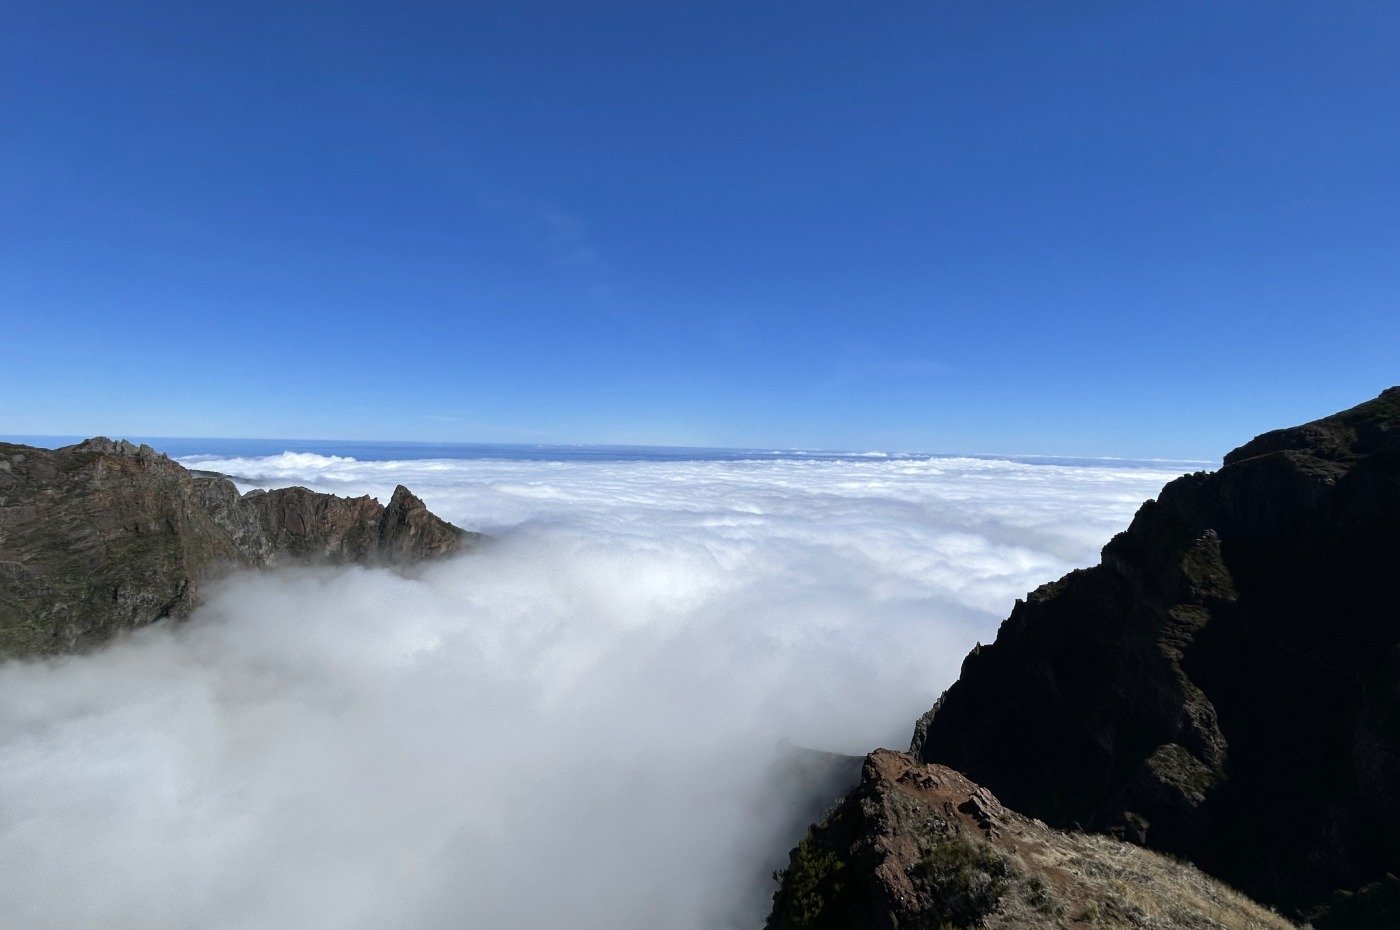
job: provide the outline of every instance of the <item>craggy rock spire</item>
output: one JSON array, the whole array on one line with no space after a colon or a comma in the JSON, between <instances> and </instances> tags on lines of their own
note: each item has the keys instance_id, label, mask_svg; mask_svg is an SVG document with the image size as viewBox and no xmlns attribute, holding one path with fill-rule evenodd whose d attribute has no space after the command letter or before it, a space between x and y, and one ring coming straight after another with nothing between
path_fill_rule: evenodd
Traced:
<instances>
[{"instance_id":1,"label":"craggy rock spire","mask_svg":"<svg viewBox=\"0 0 1400 930\"><path fill-rule=\"evenodd\" d=\"M450 551L459 545L461 531L433 515L422 501L403 485L397 485L378 523L378 553L391 561L408 561L423 557L422 553L437 553Z\"/></svg>"},{"instance_id":2,"label":"craggy rock spire","mask_svg":"<svg viewBox=\"0 0 1400 930\"><path fill-rule=\"evenodd\" d=\"M197 602L200 583L232 567L264 567L291 563L364 564L406 563L456 552L479 538L437 518L403 486L397 488L387 509L370 497L344 498L296 487L239 494L233 482L222 476L190 471L149 447L98 437L56 451L0 442L0 656L61 653L90 646L121 630L140 626L164 617L186 617Z\"/></svg>"}]
</instances>

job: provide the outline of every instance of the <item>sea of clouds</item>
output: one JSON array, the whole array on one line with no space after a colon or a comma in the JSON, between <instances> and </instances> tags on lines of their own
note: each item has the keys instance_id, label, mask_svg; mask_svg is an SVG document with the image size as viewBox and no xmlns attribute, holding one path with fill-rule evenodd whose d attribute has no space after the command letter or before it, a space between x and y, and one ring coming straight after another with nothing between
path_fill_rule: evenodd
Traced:
<instances>
[{"instance_id":1,"label":"sea of clouds","mask_svg":"<svg viewBox=\"0 0 1400 930\"><path fill-rule=\"evenodd\" d=\"M460 460L378 462L290 453L259 459L187 459L184 464L238 475L243 487L300 484L340 494L388 495L403 482L445 518L496 537L478 552L404 573L358 568L240 574L208 592L207 603L185 624L151 626L91 655L0 667L0 924L29 928L482 928L640 930L759 927L786 851L834 787L786 779L788 744L850 754L906 745L914 722L953 678L967 649L990 639L1016 597L1074 567L1097 561L1097 549L1174 473L1146 468L1046 466L974 459L603 462Z\"/></svg>"}]
</instances>

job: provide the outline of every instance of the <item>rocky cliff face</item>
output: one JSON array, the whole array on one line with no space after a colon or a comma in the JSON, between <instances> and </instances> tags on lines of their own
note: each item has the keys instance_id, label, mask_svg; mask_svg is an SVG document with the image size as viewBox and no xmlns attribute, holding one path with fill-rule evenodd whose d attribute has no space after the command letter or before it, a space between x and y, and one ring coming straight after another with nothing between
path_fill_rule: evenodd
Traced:
<instances>
[{"instance_id":1,"label":"rocky cliff face","mask_svg":"<svg viewBox=\"0 0 1400 930\"><path fill-rule=\"evenodd\" d=\"M1391 887L1386 872L1400 870L1400 389L1392 388L1373 401L1307 425L1264 434L1228 455L1220 471L1183 476L1141 507L1129 528L1106 545L1101 564L1045 585L1016 606L993 643L968 655L959 678L917 727L912 752L923 761L946 764L991 789L1010 807L1060 826L1083 825L1185 857L1263 901L1297 913L1318 913L1333 903L1336 889Z\"/></svg>"},{"instance_id":2,"label":"rocky cliff face","mask_svg":"<svg viewBox=\"0 0 1400 930\"><path fill-rule=\"evenodd\" d=\"M370 497L348 499L295 487L240 495L227 477L190 471L147 447L97 437L56 451L0 442L0 656L66 652L96 643L118 631L189 613L196 604L200 582L229 567L262 567L296 562L395 563L435 557L457 551L478 537L437 518L404 487L397 488L387 509Z\"/></svg>"},{"instance_id":3,"label":"rocky cliff face","mask_svg":"<svg viewBox=\"0 0 1400 930\"><path fill-rule=\"evenodd\" d=\"M769 930L947 930L951 928L1153 928L1157 930L1282 930L1293 925L1187 865L1103 835L1061 832L1007 809L990 793L949 768L919 763L908 755L882 750L867 757L859 786L793 850L768 926Z\"/></svg>"}]
</instances>

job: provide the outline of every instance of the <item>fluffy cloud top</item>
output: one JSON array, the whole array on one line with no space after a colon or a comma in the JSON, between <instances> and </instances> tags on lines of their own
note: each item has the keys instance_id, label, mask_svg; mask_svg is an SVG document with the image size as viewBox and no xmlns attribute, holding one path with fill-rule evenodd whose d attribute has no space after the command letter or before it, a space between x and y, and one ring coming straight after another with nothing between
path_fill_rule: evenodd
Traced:
<instances>
[{"instance_id":1,"label":"fluffy cloud top","mask_svg":"<svg viewBox=\"0 0 1400 930\"><path fill-rule=\"evenodd\" d=\"M754 928L808 799L775 787L780 741L848 753L906 743L914 719L930 705L975 640L989 641L1015 596L1084 563L1171 474L1143 469L1042 466L970 459L711 462L360 461L302 453L267 458L186 461L241 476L245 486L303 484L328 492L387 496L396 482L410 485L439 515L498 537L486 550L406 574L358 569L243 574L220 585L189 623L149 628L90 656L0 666L0 915L18 927L382 928Z\"/></svg>"}]
</instances>

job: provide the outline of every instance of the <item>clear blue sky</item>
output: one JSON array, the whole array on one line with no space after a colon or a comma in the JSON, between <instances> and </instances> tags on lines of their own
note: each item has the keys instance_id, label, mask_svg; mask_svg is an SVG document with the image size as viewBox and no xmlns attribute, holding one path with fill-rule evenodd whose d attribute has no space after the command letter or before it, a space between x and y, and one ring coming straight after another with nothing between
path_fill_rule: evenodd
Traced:
<instances>
[{"instance_id":1,"label":"clear blue sky","mask_svg":"<svg viewBox=\"0 0 1400 930\"><path fill-rule=\"evenodd\" d=\"M151 3L8 0L0 15L0 433L105 434L647 443L1213 457L1256 432L1359 402L1400 379L1400 7L1392 3L1106 2Z\"/></svg>"}]
</instances>

